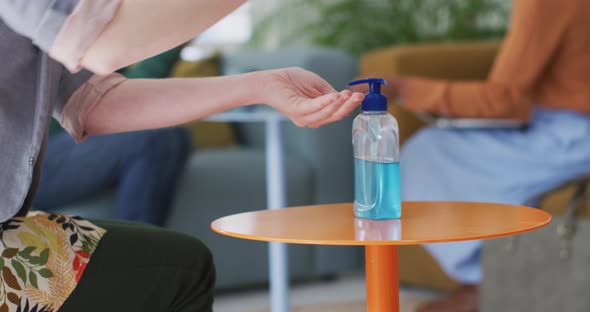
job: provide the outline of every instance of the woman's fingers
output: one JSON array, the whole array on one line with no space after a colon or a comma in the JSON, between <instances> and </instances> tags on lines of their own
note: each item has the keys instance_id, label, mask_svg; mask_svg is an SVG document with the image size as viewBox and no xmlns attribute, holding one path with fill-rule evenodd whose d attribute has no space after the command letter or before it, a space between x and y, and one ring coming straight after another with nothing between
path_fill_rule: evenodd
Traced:
<instances>
[{"instance_id":1,"label":"woman's fingers","mask_svg":"<svg viewBox=\"0 0 590 312\"><path fill-rule=\"evenodd\" d=\"M291 116L291 118L296 125L300 127L304 127L309 124L309 120L308 116L313 116L317 114L322 114L323 111L332 109L333 106L339 107L345 102L346 98L342 93L336 93L332 94L329 94L312 99L304 99L300 101L297 105L297 109L294 115Z\"/></svg>"},{"instance_id":2,"label":"woman's fingers","mask_svg":"<svg viewBox=\"0 0 590 312\"><path fill-rule=\"evenodd\" d=\"M321 94L325 94L335 92L337 92L331 85L324 80L318 77L318 79L316 83L315 84L314 89Z\"/></svg>"},{"instance_id":3,"label":"woman's fingers","mask_svg":"<svg viewBox=\"0 0 590 312\"><path fill-rule=\"evenodd\" d=\"M318 75L312 72L299 68L292 68L288 70L289 76L293 82L297 85L299 90L309 97L314 98L327 94L332 93L337 93L337 91L326 81Z\"/></svg>"},{"instance_id":4,"label":"woman's fingers","mask_svg":"<svg viewBox=\"0 0 590 312\"><path fill-rule=\"evenodd\" d=\"M307 115L302 118L303 123L307 126L318 123L324 120L328 119L346 103L350 98L353 93L348 90L340 92L340 96L338 100L334 101L326 106L322 109L316 112Z\"/></svg>"},{"instance_id":5,"label":"woman's fingers","mask_svg":"<svg viewBox=\"0 0 590 312\"><path fill-rule=\"evenodd\" d=\"M306 99L301 101L296 107L295 114L300 118L320 111L328 106L333 103L341 100L341 93L335 92L320 96L310 100Z\"/></svg>"},{"instance_id":6,"label":"woman's fingers","mask_svg":"<svg viewBox=\"0 0 590 312\"><path fill-rule=\"evenodd\" d=\"M349 115L362 101L364 97L364 95L360 93L351 93L346 102L338 106L336 110L332 111L328 116L324 115L320 116L312 122L308 123L309 128L316 128L332 122L338 121Z\"/></svg>"}]
</instances>

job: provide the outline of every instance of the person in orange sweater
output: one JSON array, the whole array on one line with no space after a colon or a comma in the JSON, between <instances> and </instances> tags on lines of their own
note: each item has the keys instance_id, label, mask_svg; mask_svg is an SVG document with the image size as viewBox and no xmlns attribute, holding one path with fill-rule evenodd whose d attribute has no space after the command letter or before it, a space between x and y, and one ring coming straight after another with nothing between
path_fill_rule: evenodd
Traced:
<instances>
[{"instance_id":1,"label":"person in orange sweater","mask_svg":"<svg viewBox=\"0 0 590 312\"><path fill-rule=\"evenodd\" d=\"M390 84L383 90L390 98L398 97L405 107L413 111L458 118L491 118L517 120L525 124L523 128L454 129L429 127L414 135L402 148L401 163L402 199L407 200L449 200L494 202L520 204L576 176L590 172L590 17L590 1L584 0L556 1L552 0L515 0L513 7L511 25L487 81L449 81L428 79L417 77L385 77ZM440 311L471 312L478 310L478 285L482 278L480 264L481 241L444 244L434 244L425 246L449 275L466 286L448 298L427 303L417 309L421 312L436 312Z\"/></svg>"}]
</instances>

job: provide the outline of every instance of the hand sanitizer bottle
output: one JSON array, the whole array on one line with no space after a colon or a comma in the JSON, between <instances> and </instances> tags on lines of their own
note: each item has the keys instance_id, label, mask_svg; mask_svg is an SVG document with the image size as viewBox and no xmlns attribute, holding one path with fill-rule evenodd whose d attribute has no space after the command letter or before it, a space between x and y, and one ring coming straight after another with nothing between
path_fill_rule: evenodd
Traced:
<instances>
[{"instance_id":1,"label":"hand sanitizer bottle","mask_svg":"<svg viewBox=\"0 0 590 312\"><path fill-rule=\"evenodd\" d=\"M354 211L357 218L377 220L396 219L401 217L400 173L399 152L399 131L396 119L387 112L387 99L381 92L381 85L386 84L385 79L371 78L352 82L348 85L369 84L369 91L361 105L362 113L355 118L353 124L352 138L354 153L355 181L355 192Z\"/></svg>"}]
</instances>

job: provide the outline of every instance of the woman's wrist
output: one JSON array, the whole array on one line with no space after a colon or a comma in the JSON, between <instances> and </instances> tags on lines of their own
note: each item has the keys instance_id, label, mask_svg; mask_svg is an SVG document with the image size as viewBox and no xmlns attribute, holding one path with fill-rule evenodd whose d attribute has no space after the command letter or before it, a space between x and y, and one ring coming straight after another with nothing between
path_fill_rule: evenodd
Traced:
<instances>
[{"instance_id":1,"label":"woman's wrist","mask_svg":"<svg viewBox=\"0 0 590 312\"><path fill-rule=\"evenodd\" d=\"M258 104L268 104L269 100L268 91L267 87L272 80L271 76L273 71L256 71L254 72L246 73L235 76L236 80L232 82L239 90L241 100L239 106L246 106Z\"/></svg>"},{"instance_id":2,"label":"woman's wrist","mask_svg":"<svg viewBox=\"0 0 590 312\"><path fill-rule=\"evenodd\" d=\"M276 82L277 80L281 79L280 73L283 69L277 69L273 70L268 70L257 72L257 77L251 81L255 81L253 88L255 91L257 98L255 102L257 104L263 104L267 105L272 106L273 102L273 95L275 94Z\"/></svg>"}]
</instances>

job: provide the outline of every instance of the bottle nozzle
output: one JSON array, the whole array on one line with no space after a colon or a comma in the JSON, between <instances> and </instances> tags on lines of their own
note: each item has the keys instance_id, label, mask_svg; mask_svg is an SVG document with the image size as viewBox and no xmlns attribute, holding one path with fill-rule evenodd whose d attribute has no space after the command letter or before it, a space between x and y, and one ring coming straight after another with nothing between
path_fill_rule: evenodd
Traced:
<instances>
[{"instance_id":1,"label":"bottle nozzle","mask_svg":"<svg viewBox=\"0 0 590 312\"><path fill-rule=\"evenodd\" d=\"M348 85L350 86L368 83L369 87L369 91L366 95L361 106L363 111L383 111L387 110L387 99L381 92L381 85L385 85L388 83L382 78L366 78L368 79L363 79L349 82Z\"/></svg>"},{"instance_id":2,"label":"bottle nozzle","mask_svg":"<svg viewBox=\"0 0 590 312\"><path fill-rule=\"evenodd\" d=\"M369 93L381 93L381 85L387 85L387 83L384 79L380 78L366 78L368 79L364 79L353 81L348 83L349 87L350 86L368 83L366 84L369 84Z\"/></svg>"}]
</instances>

